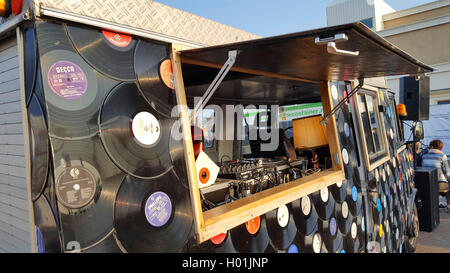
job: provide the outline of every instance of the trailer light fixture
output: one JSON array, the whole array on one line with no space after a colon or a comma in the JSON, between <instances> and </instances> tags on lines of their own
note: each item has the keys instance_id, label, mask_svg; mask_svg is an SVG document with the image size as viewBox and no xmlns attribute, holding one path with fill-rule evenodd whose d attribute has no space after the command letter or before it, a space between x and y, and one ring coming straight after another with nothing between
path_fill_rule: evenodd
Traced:
<instances>
[{"instance_id":1,"label":"trailer light fixture","mask_svg":"<svg viewBox=\"0 0 450 273\"><path fill-rule=\"evenodd\" d=\"M22 10L23 4L23 0L11 0L11 6L12 12L16 15L20 14Z\"/></svg>"},{"instance_id":2,"label":"trailer light fixture","mask_svg":"<svg viewBox=\"0 0 450 273\"><path fill-rule=\"evenodd\" d=\"M3 17L8 17L11 12L11 2L8 0L0 0L0 16Z\"/></svg>"},{"instance_id":3,"label":"trailer light fixture","mask_svg":"<svg viewBox=\"0 0 450 273\"><path fill-rule=\"evenodd\" d=\"M397 107L397 112L400 117L407 117L407 115L406 106L403 104L398 104Z\"/></svg>"}]
</instances>

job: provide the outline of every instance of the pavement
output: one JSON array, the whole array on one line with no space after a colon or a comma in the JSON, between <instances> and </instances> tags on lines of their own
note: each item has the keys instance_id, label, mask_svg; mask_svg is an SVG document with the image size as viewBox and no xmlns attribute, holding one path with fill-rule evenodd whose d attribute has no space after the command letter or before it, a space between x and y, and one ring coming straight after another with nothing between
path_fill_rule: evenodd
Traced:
<instances>
[{"instance_id":1,"label":"pavement","mask_svg":"<svg viewBox=\"0 0 450 273\"><path fill-rule=\"evenodd\" d=\"M440 209L440 223L438 227L432 232L420 231L415 253L450 253L450 214L447 213L447 208L442 208L444 209Z\"/></svg>"}]
</instances>

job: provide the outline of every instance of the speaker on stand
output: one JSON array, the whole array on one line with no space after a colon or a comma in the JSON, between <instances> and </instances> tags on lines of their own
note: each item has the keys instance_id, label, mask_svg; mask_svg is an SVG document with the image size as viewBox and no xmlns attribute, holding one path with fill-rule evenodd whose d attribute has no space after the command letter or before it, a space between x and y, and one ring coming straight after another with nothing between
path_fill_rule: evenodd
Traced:
<instances>
[{"instance_id":1,"label":"speaker on stand","mask_svg":"<svg viewBox=\"0 0 450 273\"><path fill-rule=\"evenodd\" d=\"M420 167L415 170L415 183L417 190L418 188L417 198L421 204L420 208L418 207L419 226L419 230L422 231L432 232L440 223L439 206L439 194L437 178L437 168Z\"/></svg>"}]
</instances>

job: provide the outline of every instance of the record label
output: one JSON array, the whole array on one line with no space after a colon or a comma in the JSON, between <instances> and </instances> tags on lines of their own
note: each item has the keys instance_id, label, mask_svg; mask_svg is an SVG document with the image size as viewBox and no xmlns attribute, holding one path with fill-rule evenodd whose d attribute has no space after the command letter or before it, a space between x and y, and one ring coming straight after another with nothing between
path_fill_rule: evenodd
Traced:
<instances>
[{"instance_id":1,"label":"record label","mask_svg":"<svg viewBox=\"0 0 450 273\"><path fill-rule=\"evenodd\" d=\"M383 236L383 226L381 223L379 226L379 237L382 238Z\"/></svg>"},{"instance_id":2,"label":"record label","mask_svg":"<svg viewBox=\"0 0 450 273\"><path fill-rule=\"evenodd\" d=\"M315 253L320 253L321 249L321 244L322 244L320 235L319 233L315 233L313 239L313 249Z\"/></svg>"},{"instance_id":3,"label":"record label","mask_svg":"<svg viewBox=\"0 0 450 273\"><path fill-rule=\"evenodd\" d=\"M381 206L381 201L379 197L377 200L377 211L380 212L382 207Z\"/></svg>"},{"instance_id":4,"label":"record label","mask_svg":"<svg viewBox=\"0 0 450 273\"><path fill-rule=\"evenodd\" d=\"M108 31L104 30L103 29L102 33L108 42L109 42L113 45L122 48L126 47L131 44L132 40L132 37L130 36L125 35Z\"/></svg>"},{"instance_id":5,"label":"record label","mask_svg":"<svg viewBox=\"0 0 450 273\"><path fill-rule=\"evenodd\" d=\"M343 181L340 181L336 183L336 186L339 188L341 188L343 184Z\"/></svg>"},{"instance_id":6,"label":"record label","mask_svg":"<svg viewBox=\"0 0 450 273\"><path fill-rule=\"evenodd\" d=\"M155 192L147 199L145 209L145 215L148 221L152 226L156 227L160 227L166 224L169 220L171 216L172 212L172 204L170 199L168 195L163 192Z\"/></svg>"},{"instance_id":7,"label":"record label","mask_svg":"<svg viewBox=\"0 0 450 273\"><path fill-rule=\"evenodd\" d=\"M358 192L356 186L353 186L352 189L352 198L354 202L357 202L358 198Z\"/></svg>"},{"instance_id":8,"label":"record label","mask_svg":"<svg viewBox=\"0 0 450 273\"><path fill-rule=\"evenodd\" d=\"M344 125L344 132L347 137L351 136L350 135L350 130L349 126L347 122L345 122Z\"/></svg>"},{"instance_id":9,"label":"record label","mask_svg":"<svg viewBox=\"0 0 450 273\"><path fill-rule=\"evenodd\" d=\"M334 217L330 219L330 234L333 236L335 236L337 231L337 223L335 218Z\"/></svg>"},{"instance_id":10,"label":"record label","mask_svg":"<svg viewBox=\"0 0 450 273\"><path fill-rule=\"evenodd\" d=\"M320 190L320 195L321 199L324 203L328 201L329 197L329 193L328 188L324 188Z\"/></svg>"},{"instance_id":11,"label":"record label","mask_svg":"<svg viewBox=\"0 0 450 273\"><path fill-rule=\"evenodd\" d=\"M94 175L88 170L85 167L79 166L71 168L66 168L56 180L56 192L59 202L65 206L69 208L77 209L85 206L91 202L95 195L97 188L96 180Z\"/></svg>"},{"instance_id":12,"label":"record label","mask_svg":"<svg viewBox=\"0 0 450 273\"><path fill-rule=\"evenodd\" d=\"M348 164L349 160L349 157L347 149L344 148L342 151L342 158L344 163L347 164Z\"/></svg>"},{"instance_id":13,"label":"record label","mask_svg":"<svg viewBox=\"0 0 450 273\"><path fill-rule=\"evenodd\" d=\"M379 181L379 177L380 178L378 169L375 169L375 176L377 183Z\"/></svg>"},{"instance_id":14,"label":"record label","mask_svg":"<svg viewBox=\"0 0 450 273\"><path fill-rule=\"evenodd\" d=\"M48 83L53 92L62 98L68 100L74 100L78 99L83 96L87 89L88 85L86 74L84 72L77 64L67 61L58 61L51 66L48 72L47 77Z\"/></svg>"},{"instance_id":15,"label":"record label","mask_svg":"<svg viewBox=\"0 0 450 273\"><path fill-rule=\"evenodd\" d=\"M288 252L289 253L299 253L297 246L294 244L293 244L289 247Z\"/></svg>"},{"instance_id":16,"label":"record label","mask_svg":"<svg viewBox=\"0 0 450 273\"><path fill-rule=\"evenodd\" d=\"M353 221L351 228L351 237L354 239L356 239L357 235L357 224L354 222Z\"/></svg>"},{"instance_id":17,"label":"record label","mask_svg":"<svg viewBox=\"0 0 450 273\"><path fill-rule=\"evenodd\" d=\"M218 235L217 235L209 240L211 240L211 241L214 245L218 245L222 244L225 240L227 235L227 233L222 233Z\"/></svg>"},{"instance_id":18,"label":"record label","mask_svg":"<svg viewBox=\"0 0 450 273\"><path fill-rule=\"evenodd\" d=\"M362 217L361 224L362 231L365 232L365 219L366 218Z\"/></svg>"},{"instance_id":19,"label":"record label","mask_svg":"<svg viewBox=\"0 0 450 273\"><path fill-rule=\"evenodd\" d=\"M36 227L35 225L36 237L36 248L37 253L45 253L46 251L45 246L45 242L42 233L37 225Z\"/></svg>"},{"instance_id":20,"label":"record label","mask_svg":"<svg viewBox=\"0 0 450 273\"><path fill-rule=\"evenodd\" d=\"M333 84L331 87L331 91L333 99L337 100L338 98L338 91L336 85Z\"/></svg>"},{"instance_id":21,"label":"record label","mask_svg":"<svg viewBox=\"0 0 450 273\"><path fill-rule=\"evenodd\" d=\"M345 200L342 204L342 215L344 219L348 219L347 218L349 214L349 210L348 205L346 201Z\"/></svg>"},{"instance_id":22,"label":"record label","mask_svg":"<svg viewBox=\"0 0 450 273\"><path fill-rule=\"evenodd\" d=\"M259 216L250 220L245 223L245 226L247 230L251 235L255 235L258 231L260 227L260 218Z\"/></svg>"},{"instance_id":23,"label":"record label","mask_svg":"<svg viewBox=\"0 0 450 273\"><path fill-rule=\"evenodd\" d=\"M173 75L174 77L171 60L169 59L165 59L160 65L160 76L165 85L171 89L175 89Z\"/></svg>"},{"instance_id":24,"label":"record label","mask_svg":"<svg viewBox=\"0 0 450 273\"><path fill-rule=\"evenodd\" d=\"M307 196L306 196L301 199L301 205L302 211L305 216L309 215L311 212L311 202L309 197Z\"/></svg>"},{"instance_id":25,"label":"record label","mask_svg":"<svg viewBox=\"0 0 450 273\"><path fill-rule=\"evenodd\" d=\"M202 168L199 173L199 179L200 183L205 184L207 184L209 182L210 174L209 170L206 168Z\"/></svg>"},{"instance_id":26,"label":"record label","mask_svg":"<svg viewBox=\"0 0 450 273\"><path fill-rule=\"evenodd\" d=\"M279 207L277 211L277 216L278 224L283 228L287 226L289 221L289 211L287 206L286 205L282 205L284 206Z\"/></svg>"},{"instance_id":27,"label":"record label","mask_svg":"<svg viewBox=\"0 0 450 273\"><path fill-rule=\"evenodd\" d=\"M156 143L160 139L161 133L160 124L154 115L148 112L140 112L133 118L132 125L132 132L134 136L141 144L146 145L152 145Z\"/></svg>"}]
</instances>

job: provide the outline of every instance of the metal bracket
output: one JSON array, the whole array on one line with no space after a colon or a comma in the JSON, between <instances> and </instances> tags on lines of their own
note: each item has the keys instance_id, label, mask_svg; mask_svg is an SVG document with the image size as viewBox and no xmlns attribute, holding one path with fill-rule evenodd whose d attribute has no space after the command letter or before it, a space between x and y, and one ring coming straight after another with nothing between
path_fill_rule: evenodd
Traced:
<instances>
[{"instance_id":1,"label":"metal bracket","mask_svg":"<svg viewBox=\"0 0 450 273\"><path fill-rule=\"evenodd\" d=\"M358 86L355 87L347 96L347 98L341 100L336 107L333 108L330 113L329 113L322 119L320 123L323 125L327 124L327 120L343 106L345 102L350 100L350 98L360 90L364 84L364 79L360 79L359 82Z\"/></svg>"},{"instance_id":2,"label":"metal bracket","mask_svg":"<svg viewBox=\"0 0 450 273\"><path fill-rule=\"evenodd\" d=\"M190 119L191 123L195 120L203 108L205 107L212 96L222 82L225 77L228 73L231 68L234 64L235 63L238 52L237 50L233 50L228 52L228 59L225 63L221 69L200 100L195 106L193 111L191 114Z\"/></svg>"},{"instance_id":3,"label":"metal bracket","mask_svg":"<svg viewBox=\"0 0 450 273\"><path fill-rule=\"evenodd\" d=\"M333 37L324 38L316 37L314 42L318 45L322 45L327 44L327 52L331 54L347 56L359 56L359 51L350 51L338 49L336 46L336 43L341 42L348 41L348 37L345 33L341 33L339 34L335 34L335 36Z\"/></svg>"}]
</instances>

